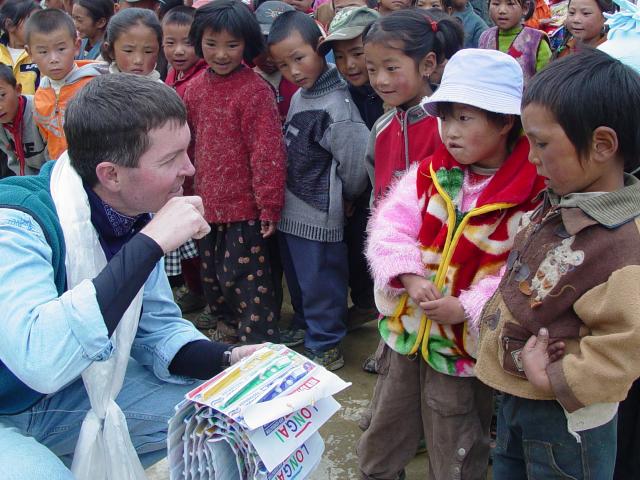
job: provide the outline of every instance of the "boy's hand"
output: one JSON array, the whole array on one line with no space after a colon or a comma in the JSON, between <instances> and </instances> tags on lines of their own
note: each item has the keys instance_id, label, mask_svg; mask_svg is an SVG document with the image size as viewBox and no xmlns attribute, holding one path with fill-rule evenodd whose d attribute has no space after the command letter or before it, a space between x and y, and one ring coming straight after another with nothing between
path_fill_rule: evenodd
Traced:
<instances>
[{"instance_id":1,"label":"boy's hand","mask_svg":"<svg viewBox=\"0 0 640 480\"><path fill-rule=\"evenodd\" d=\"M262 221L261 222L261 233L263 237L263 238L267 238L271 236L275 233L276 229L276 222L268 220L264 220Z\"/></svg>"},{"instance_id":2,"label":"boy's hand","mask_svg":"<svg viewBox=\"0 0 640 480\"><path fill-rule=\"evenodd\" d=\"M266 344L255 344L253 345L249 345L239 346L233 349L231 353L230 362L231 366L242 359L252 354L256 351L263 347Z\"/></svg>"},{"instance_id":3,"label":"boy's hand","mask_svg":"<svg viewBox=\"0 0 640 480\"><path fill-rule=\"evenodd\" d=\"M428 318L440 324L444 324L453 325L463 323L466 319L465 312L460 301L457 297L447 296L436 300L423 302L419 303Z\"/></svg>"},{"instance_id":4,"label":"boy's hand","mask_svg":"<svg viewBox=\"0 0 640 480\"><path fill-rule=\"evenodd\" d=\"M553 393L546 369L550 362L550 357L548 348L549 344L549 335L547 329L541 328L537 336L531 336L526 343L522 351L522 360L526 376L530 383L543 392L549 394Z\"/></svg>"},{"instance_id":5,"label":"boy's hand","mask_svg":"<svg viewBox=\"0 0 640 480\"><path fill-rule=\"evenodd\" d=\"M441 298L441 294L432 282L418 275L412 274L403 274L398 277L400 281L413 301L418 305L423 302L435 300Z\"/></svg>"}]
</instances>

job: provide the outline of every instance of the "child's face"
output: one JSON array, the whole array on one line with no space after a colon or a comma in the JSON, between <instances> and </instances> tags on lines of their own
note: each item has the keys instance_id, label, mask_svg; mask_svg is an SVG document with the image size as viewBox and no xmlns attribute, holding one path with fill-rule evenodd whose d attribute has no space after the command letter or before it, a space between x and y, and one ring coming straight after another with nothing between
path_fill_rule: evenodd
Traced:
<instances>
[{"instance_id":1,"label":"child's face","mask_svg":"<svg viewBox=\"0 0 640 480\"><path fill-rule=\"evenodd\" d=\"M508 30L520 25L523 14L523 7L515 0L491 0L489 6L489 12L492 20L500 30Z\"/></svg>"},{"instance_id":2,"label":"child's face","mask_svg":"<svg viewBox=\"0 0 640 480\"><path fill-rule=\"evenodd\" d=\"M314 0L284 0L285 2L297 10L306 13L310 11L312 7L313 1Z\"/></svg>"},{"instance_id":3,"label":"child's face","mask_svg":"<svg viewBox=\"0 0 640 480\"><path fill-rule=\"evenodd\" d=\"M96 22L94 22L88 10L77 3L73 5L72 16L75 25L79 35L82 38L87 38L92 39L102 34L106 25L106 19L100 19Z\"/></svg>"},{"instance_id":4,"label":"child's face","mask_svg":"<svg viewBox=\"0 0 640 480\"><path fill-rule=\"evenodd\" d=\"M0 79L0 124L12 123L16 115L19 105L19 97L21 93L21 84L18 83L15 87Z\"/></svg>"},{"instance_id":5,"label":"child's face","mask_svg":"<svg viewBox=\"0 0 640 480\"><path fill-rule=\"evenodd\" d=\"M590 158L582 158L551 111L547 107L533 103L526 106L522 114L522 124L530 144L529 160L536 168L538 174L548 179L548 185L557 195L565 195L570 193L608 191L612 189L605 187L608 182L608 177L617 174L619 178L623 174L612 167L609 163L604 164L594 161Z\"/></svg>"},{"instance_id":6,"label":"child's face","mask_svg":"<svg viewBox=\"0 0 640 480\"><path fill-rule=\"evenodd\" d=\"M138 23L120 34L113 43L112 49L115 62L121 72L142 75L149 75L154 69L156 64L160 46L155 32L150 28L142 24Z\"/></svg>"},{"instance_id":7,"label":"child's face","mask_svg":"<svg viewBox=\"0 0 640 480\"><path fill-rule=\"evenodd\" d=\"M442 10L442 5L440 0L419 0L415 3L417 8L429 9L434 8Z\"/></svg>"},{"instance_id":8,"label":"child's face","mask_svg":"<svg viewBox=\"0 0 640 480\"><path fill-rule=\"evenodd\" d=\"M409 107L417 105L423 97L430 94L427 79L435 67L435 55L430 54L429 58L434 57L422 66L418 66L412 58L404 54L400 44L397 49L383 43L369 42L364 47L369 80L371 85L384 102L395 107Z\"/></svg>"},{"instance_id":9,"label":"child's face","mask_svg":"<svg viewBox=\"0 0 640 480\"><path fill-rule=\"evenodd\" d=\"M483 110L467 105L454 102L450 111L441 115L442 125L442 140L450 154L460 163L464 165L475 165L486 168L499 168L506 158L506 147L507 137L513 123L511 122L500 126L490 121Z\"/></svg>"},{"instance_id":10,"label":"child's face","mask_svg":"<svg viewBox=\"0 0 640 480\"><path fill-rule=\"evenodd\" d=\"M185 71L192 67L197 62L198 58L192 45L189 40L189 35L190 25L181 25L173 23L163 24L163 48L165 56L170 65L177 71Z\"/></svg>"},{"instance_id":11,"label":"child's face","mask_svg":"<svg viewBox=\"0 0 640 480\"><path fill-rule=\"evenodd\" d=\"M35 32L31 33L29 45L27 46L28 52L42 74L56 81L61 80L73 69L75 56L79 53L80 39L72 37L66 29L62 28L49 33Z\"/></svg>"},{"instance_id":12,"label":"child's face","mask_svg":"<svg viewBox=\"0 0 640 480\"><path fill-rule=\"evenodd\" d=\"M278 68L274 61L271 57L268 52L264 52L253 60L253 63L258 67L265 73L270 75L278 71Z\"/></svg>"},{"instance_id":13,"label":"child's face","mask_svg":"<svg viewBox=\"0 0 640 480\"><path fill-rule=\"evenodd\" d=\"M326 66L324 58L316 53L316 52L302 37L298 31L293 31L290 35L280 42L274 44L269 47L270 54L284 77L291 82L302 88L307 89L311 88L324 71Z\"/></svg>"},{"instance_id":14,"label":"child's face","mask_svg":"<svg viewBox=\"0 0 640 480\"><path fill-rule=\"evenodd\" d=\"M366 0L333 0L333 9L335 13L337 13L345 8L352 7L360 7L367 6Z\"/></svg>"},{"instance_id":15,"label":"child's face","mask_svg":"<svg viewBox=\"0 0 640 480\"><path fill-rule=\"evenodd\" d=\"M229 75L242 63L244 54L245 44L244 39L233 36L228 31L224 30L216 32L211 29L205 29L202 39L202 50L204 59L212 70L217 74L223 76Z\"/></svg>"},{"instance_id":16,"label":"child's face","mask_svg":"<svg viewBox=\"0 0 640 480\"><path fill-rule=\"evenodd\" d=\"M577 39L585 43L587 43L600 38L604 25L605 20L603 15L597 4L594 0L571 0L568 10L566 25L570 33Z\"/></svg>"},{"instance_id":17,"label":"child's face","mask_svg":"<svg viewBox=\"0 0 640 480\"><path fill-rule=\"evenodd\" d=\"M357 87L367 84L369 80L365 58L363 40L361 35L351 40L337 41L333 43L333 50L337 68L344 78L351 84Z\"/></svg>"},{"instance_id":18,"label":"child's face","mask_svg":"<svg viewBox=\"0 0 640 480\"><path fill-rule=\"evenodd\" d=\"M28 17L21 21L16 25L7 25L6 29L9 36L11 46L14 46L14 48L23 48L26 43L24 34L25 26ZM9 20L7 23L10 24Z\"/></svg>"},{"instance_id":19,"label":"child's face","mask_svg":"<svg viewBox=\"0 0 640 480\"><path fill-rule=\"evenodd\" d=\"M388 13L402 9L406 9L411 7L411 0L380 0L378 4L379 11L382 13Z\"/></svg>"}]
</instances>

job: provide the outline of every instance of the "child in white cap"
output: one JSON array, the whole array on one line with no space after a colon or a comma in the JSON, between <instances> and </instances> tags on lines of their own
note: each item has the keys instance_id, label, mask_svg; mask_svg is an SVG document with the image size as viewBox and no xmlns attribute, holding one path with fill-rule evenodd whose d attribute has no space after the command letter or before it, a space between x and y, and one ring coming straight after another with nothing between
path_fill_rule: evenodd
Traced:
<instances>
[{"instance_id":1,"label":"child in white cap","mask_svg":"<svg viewBox=\"0 0 640 480\"><path fill-rule=\"evenodd\" d=\"M536 197L545 185L528 161L529 143L521 134L520 107L524 77L518 62L508 55L494 50L464 49L452 56L445 68L440 87L423 105L429 114L441 117L443 145L400 179L374 213L369 225L367 256L373 276L377 307L384 316L378 325L384 344L378 359L379 378L372 406L373 416L358 445L359 465L363 479L395 479L413 456L422 434L427 442L431 479L485 479L489 453L489 430L492 414L492 390L474 377L478 319L483 305L495 288L499 272L507 260L521 215L536 206Z\"/></svg>"}]
</instances>

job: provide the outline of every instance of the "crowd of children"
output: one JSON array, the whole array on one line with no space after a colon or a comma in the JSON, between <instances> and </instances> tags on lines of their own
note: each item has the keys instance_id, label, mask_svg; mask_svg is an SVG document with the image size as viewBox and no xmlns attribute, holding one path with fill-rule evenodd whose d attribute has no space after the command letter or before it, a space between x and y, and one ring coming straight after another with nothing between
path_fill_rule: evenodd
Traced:
<instances>
[{"instance_id":1,"label":"crowd of children","mask_svg":"<svg viewBox=\"0 0 640 480\"><path fill-rule=\"evenodd\" d=\"M566 20L553 16L546 0L452 0L210 1L184 2L81 0L47 3L44 8L32 0L5 0L0 7L0 175L36 175L47 161L58 159L67 148L63 127L66 103L96 76L122 72L162 81L174 89L186 106L195 176L184 183L184 192L201 196L210 233L166 255L165 266L184 314L207 307L193 322L213 339L233 345L272 342L304 347L304 355L334 371L345 365L341 345L349 330L377 318L381 339L377 352L362 367L379 375L357 450L362 479L401 479L422 438L427 442L431 479L486 479L495 390L500 392L493 478L613 478L638 478L640 467L633 454L639 385L620 409L620 432L616 431L618 407L640 373L639 245L640 187L633 176L640 164L640 12L625 0L567 0ZM280 319L285 278L295 316L285 328Z\"/></svg>"}]
</instances>

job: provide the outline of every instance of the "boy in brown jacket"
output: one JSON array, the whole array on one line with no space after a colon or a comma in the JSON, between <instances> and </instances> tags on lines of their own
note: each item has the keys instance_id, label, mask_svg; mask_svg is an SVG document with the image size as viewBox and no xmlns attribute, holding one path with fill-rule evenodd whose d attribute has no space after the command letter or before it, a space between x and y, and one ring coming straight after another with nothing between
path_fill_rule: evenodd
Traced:
<instances>
[{"instance_id":1,"label":"boy in brown jacket","mask_svg":"<svg viewBox=\"0 0 640 480\"><path fill-rule=\"evenodd\" d=\"M485 307L480 324L479 356L476 368L478 379L504 393L498 414L497 443L493 467L494 479L557 478L612 479L616 450L616 409L640 371L640 182L624 172L634 171L640 163L640 78L637 73L598 50L582 52L552 64L533 79L524 95L522 121L531 145L530 161L536 166L539 174L549 179L542 205L523 219L498 290ZM564 357L550 361L548 343L564 344Z\"/></svg>"}]
</instances>

